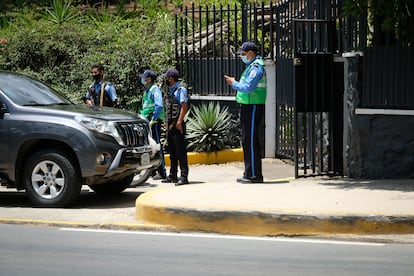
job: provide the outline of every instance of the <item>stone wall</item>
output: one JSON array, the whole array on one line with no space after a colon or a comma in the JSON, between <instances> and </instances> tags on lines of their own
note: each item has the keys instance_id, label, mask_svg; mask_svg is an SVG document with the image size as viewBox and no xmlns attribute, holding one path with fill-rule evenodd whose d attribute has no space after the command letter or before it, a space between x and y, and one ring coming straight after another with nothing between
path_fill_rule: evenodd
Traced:
<instances>
[{"instance_id":1,"label":"stone wall","mask_svg":"<svg viewBox=\"0 0 414 276\"><path fill-rule=\"evenodd\" d=\"M409 114L409 112L394 110L391 112L384 110L367 109L365 110L357 108L361 91L361 77L362 73L361 68L362 57L356 55L351 57L347 58L347 67L345 71L346 85L345 83L344 105L344 141L345 145L344 154L344 164L346 175L352 178L369 179L393 178L396 179L414 178L414 111L412 116L402 114Z\"/></svg>"},{"instance_id":2,"label":"stone wall","mask_svg":"<svg viewBox=\"0 0 414 276\"><path fill-rule=\"evenodd\" d=\"M359 136L360 162L354 162L361 166L357 173L360 178L368 178L372 179L385 178L414 178L414 127L414 116L388 115L382 115L378 114L370 115L357 114L356 117L356 130Z\"/></svg>"}]
</instances>

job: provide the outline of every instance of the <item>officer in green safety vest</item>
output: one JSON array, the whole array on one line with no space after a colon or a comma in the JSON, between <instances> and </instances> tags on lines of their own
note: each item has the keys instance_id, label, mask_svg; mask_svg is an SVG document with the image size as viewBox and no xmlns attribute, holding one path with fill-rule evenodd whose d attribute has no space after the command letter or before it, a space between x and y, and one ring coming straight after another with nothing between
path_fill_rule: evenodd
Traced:
<instances>
[{"instance_id":1,"label":"officer in green safety vest","mask_svg":"<svg viewBox=\"0 0 414 276\"><path fill-rule=\"evenodd\" d=\"M237 52L241 57L242 61L247 65L237 82L234 77L224 75L227 84L237 91L236 98L236 102L240 104L240 116L242 136L242 143L245 169L242 177L237 179L238 182L245 183L263 183L263 178L262 171L263 143L261 140L264 136L264 116L267 91L266 86L266 79L263 59L258 54L257 46L252 42L243 42L241 49Z\"/></svg>"},{"instance_id":2,"label":"officer in green safety vest","mask_svg":"<svg viewBox=\"0 0 414 276\"><path fill-rule=\"evenodd\" d=\"M144 94L142 100L142 108L140 112L145 117L150 121L150 125L153 139L160 145L161 133L161 125L164 121L165 113L163 105L163 97L160 88L156 85L154 83L157 77L153 71L148 69L144 71L144 73L140 75L141 82L145 88ZM161 145L160 153L162 158L160 166L155 170L153 171L152 175L153 179L166 179L166 173L163 150Z\"/></svg>"}]
</instances>

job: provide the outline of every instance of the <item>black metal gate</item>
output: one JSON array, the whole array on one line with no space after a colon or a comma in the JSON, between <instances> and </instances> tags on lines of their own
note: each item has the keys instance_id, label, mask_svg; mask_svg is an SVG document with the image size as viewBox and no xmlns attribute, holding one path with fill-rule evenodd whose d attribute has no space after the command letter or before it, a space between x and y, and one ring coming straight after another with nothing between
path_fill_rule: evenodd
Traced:
<instances>
[{"instance_id":1,"label":"black metal gate","mask_svg":"<svg viewBox=\"0 0 414 276\"><path fill-rule=\"evenodd\" d=\"M303 19L293 19L294 79L293 83L295 109L294 116L295 164L295 176L300 177L327 174L343 174L342 154L343 110L343 63L334 63L335 21L331 20Z\"/></svg>"},{"instance_id":2,"label":"black metal gate","mask_svg":"<svg viewBox=\"0 0 414 276\"><path fill-rule=\"evenodd\" d=\"M175 39L177 67L182 73L193 95L204 96L234 96L235 92L223 81L223 72L237 77L243 67L235 53L243 41L250 40L257 42L260 47L260 56L276 61L276 74L272 77L276 78L276 91L267 91L276 94L276 157L294 160L296 165L295 173L296 177L326 174L343 174L343 113L343 63L338 60L343 52L364 50L367 42L366 27L366 16L351 17L343 14L345 0L287 0L266 4L238 4L215 7L185 7L177 13L176 22L177 35Z\"/></svg>"}]
</instances>

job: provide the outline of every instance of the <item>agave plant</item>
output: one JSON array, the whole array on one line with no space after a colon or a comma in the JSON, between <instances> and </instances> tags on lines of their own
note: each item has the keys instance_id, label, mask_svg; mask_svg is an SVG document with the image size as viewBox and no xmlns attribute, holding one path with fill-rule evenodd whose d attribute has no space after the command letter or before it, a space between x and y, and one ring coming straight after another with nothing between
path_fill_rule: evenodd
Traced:
<instances>
[{"instance_id":1,"label":"agave plant","mask_svg":"<svg viewBox=\"0 0 414 276\"><path fill-rule=\"evenodd\" d=\"M71 5L71 1L63 0L52 0L51 3L52 7L51 8L47 8L47 12L51 21L57 24L61 24L63 23L71 20L77 16L76 12L74 12Z\"/></svg>"},{"instance_id":2,"label":"agave plant","mask_svg":"<svg viewBox=\"0 0 414 276\"><path fill-rule=\"evenodd\" d=\"M228 135L231 124L231 114L228 110L228 107L221 109L219 104L211 102L208 104L202 104L199 106L194 106L188 118L187 129L188 148L193 151L215 152L226 148L225 140L227 135Z\"/></svg>"}]
</instances>

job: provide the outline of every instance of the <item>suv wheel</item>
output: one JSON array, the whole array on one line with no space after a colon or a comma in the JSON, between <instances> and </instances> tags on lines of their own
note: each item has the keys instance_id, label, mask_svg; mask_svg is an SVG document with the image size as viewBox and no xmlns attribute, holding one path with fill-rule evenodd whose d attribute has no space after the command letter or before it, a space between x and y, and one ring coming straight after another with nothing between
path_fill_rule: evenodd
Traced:
<instances>
[{"instance_id":1,"label":"suv wheel","mask_svg":"<svg viewBox=\"0 0 414 276\"><path fill-rule=\"evenodd\" d=\"M148 180L152 173L153 169L146 169L142 171L141 171L134 176L133 180L130 185L130 187L134 187L142 185Z\"/></svg>"},{"instance_id":2,"label":"suv wheel","mask_svg":"<svg viewBox=\"0 0 414 276\"><path fill-rule=\"evenodd\" d=\"M65 154L51 150L43 150L34 153L29 159L25 165L24 174L24 183L26 192L31 201L36 205L51 207L64 206L68 204L78 197L82 186L79 174L71 160Z\"/></svg>"},{"instance_id":3,"label":"suv wheel","mask_svg":"<svg viewBox=\"0 0 414 276\"><path fill-rule=\"evenodd\" d=\"M122 180L102 184L92 185L89 186L92 190L98 194L108 195L113 194L118 194L120 193L129 187L132 182L135 175L135 174L123 178Z\"/></svg>"}]
</instances>

